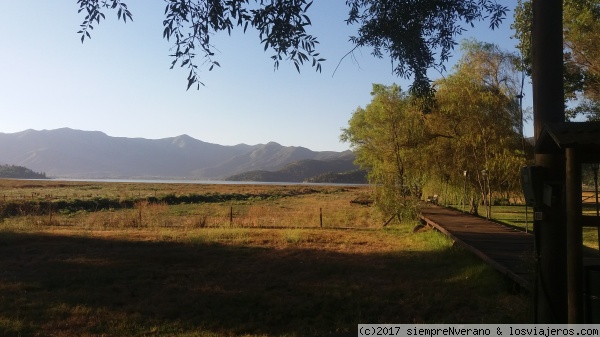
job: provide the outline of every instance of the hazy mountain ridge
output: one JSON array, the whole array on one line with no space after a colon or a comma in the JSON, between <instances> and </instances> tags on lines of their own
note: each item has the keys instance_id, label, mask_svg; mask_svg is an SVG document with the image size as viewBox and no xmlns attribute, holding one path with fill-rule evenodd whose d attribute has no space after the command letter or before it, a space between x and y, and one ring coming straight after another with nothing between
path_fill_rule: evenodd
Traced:
<instances>
[{"instance_id":1,"label":"hazy mountain ridge","mask_svg":"<svg viewBox=\"0 0 600 337\"><path fill-rule=\"evenodd\" d=\"M254 181L277 182L302 182L317 179L317 177L327 174L333 174L358 170L353 162L353 158L343 158L337 159L321 160L309 159L293 162L286 165L282 168L275 171L259 170L246 172L228 177L226 180L233 181Z\"/></svg>"},{"instance_id":2,"label":"hazy mountain ridge","mask_svg":"<svg viewBox=\"0 0 600 337\"><path fill-rule=\"evenodd\" d=\"M63 128L54 130L30 130L14 133L0 133L0 164L7 164L24 166L36 171L44 172L50 177L84 178L194 179L216 180L247 171L256 170L277 170L292 162L308 159L319 160L323 159L354 158L352 151L338 152L317 152L301 147L286 147L273 142L254 145L240 144L232 146L226 146L204 142L186 135L159 139L112 137L98 131L83 131Z\"/></svg>"}]
</instances>

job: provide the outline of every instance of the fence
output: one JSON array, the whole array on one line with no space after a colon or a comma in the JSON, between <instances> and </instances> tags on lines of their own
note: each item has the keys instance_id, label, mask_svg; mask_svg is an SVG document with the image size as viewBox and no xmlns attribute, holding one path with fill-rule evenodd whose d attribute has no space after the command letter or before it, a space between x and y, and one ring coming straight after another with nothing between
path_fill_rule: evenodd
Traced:
<instances>
[{"instance_id":1,"label":"fence","mask_svg":"<svg viewBox=\"0 0 600 337\"><path fill-rule=\"evenodd\" d=\"M60 198L46 199L34 198L14 199L0 203L0 218L16 218L10 221L21 221L17 218L27 218L30 222L41 225L84 226L88 228L159 227L187 227L191 228L208 227L297 228L366 228L380 226L382 221L373 219L371 207L352 204L346 199L338 200L324 200L321 204L314 200L285 200L267 201L249 198L227 200L221 196L224 201L212 201L182 202L182 200L217 199L207 196L192 198L184 196L165 198L117 199L103 198L77 199L65 200Z\"/></svg>"}]
</instances>

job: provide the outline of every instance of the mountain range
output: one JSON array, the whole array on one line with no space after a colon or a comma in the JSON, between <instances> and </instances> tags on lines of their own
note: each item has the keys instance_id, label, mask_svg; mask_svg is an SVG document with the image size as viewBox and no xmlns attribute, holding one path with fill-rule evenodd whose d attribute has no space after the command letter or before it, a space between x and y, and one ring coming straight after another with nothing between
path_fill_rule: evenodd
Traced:
<instances>
[{"instance_id":1,"label":"mountain range","mask_svg":"<svg viewBox=\"0 0 600 337\"><path fill-rule=\"evenodd\" d=\"M112 137L98 131L83 131L66 128L51 130L27 130L15 133L0 133L0 164L23 166L38 172L43 172L49 177L65 178L144 179L179 179L224 180L230 177L251 171L276 172L291 164L304 168L305 174L296 174L295 179L305 180L310 177L326 173L348 171L358 168L352 164L355 155L350 151L339 152L331 151L316 152L302 147L283 146L274 142L254 145L240 144L232 146L221 145L204 142L186 135L160 139Z\"/></svg>"}]
</instances>

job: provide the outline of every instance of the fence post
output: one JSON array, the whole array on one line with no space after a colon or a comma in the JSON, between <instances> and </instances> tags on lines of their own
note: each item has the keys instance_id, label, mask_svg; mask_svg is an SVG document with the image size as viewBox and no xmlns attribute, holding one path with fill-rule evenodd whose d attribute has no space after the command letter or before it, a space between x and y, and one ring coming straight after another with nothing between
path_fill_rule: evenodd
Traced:
<instances>
[{"instance_id":1,"label":"fence post","mask_svg":"<svg viewBox=\"0 0 600 337\"><path fill-rule=\"evenodd\" d=\"M322 208L320 208L320 228L324 227L323 226L323 219L322 212Z\"/></svg>"},{"instance_id":2,"label":"fence post","mask_svg":"<svg viewBox=\"0 0 600 337\"><path fill-rule=\"evenodd\" d=\"M234 207L230 206L230 227L233 227L233 208Z\"/></svg>"},{"instance_id":3,"label":"fence post","mask_svg":"<svg viewBox=\"0 0 600 337\"><path fill-rule=\"evenodd\" d=\"M49 221L48 225L50 226L52 225L53 211L52 202L50 202L49 205Z\"/></svg>"}]
</instances>

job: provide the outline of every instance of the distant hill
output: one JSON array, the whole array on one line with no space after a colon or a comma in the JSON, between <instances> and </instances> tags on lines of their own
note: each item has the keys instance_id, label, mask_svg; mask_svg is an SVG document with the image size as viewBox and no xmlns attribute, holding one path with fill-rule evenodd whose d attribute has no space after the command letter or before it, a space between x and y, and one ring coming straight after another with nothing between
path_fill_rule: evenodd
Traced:
<instances>
[{"instance_id":1,"label":"distant hill","mask_svg":"<svg viewBox=\"0 0 600 337\"><path fill-rule=\"evenodd\" d=\"M310 159L315 160L353 159L354 155L351 151L339 152L317 152L301 147L286 147L274 142L254 145L240 144L232 146L226 146L204 142L185 135L160 139L112 137L98 131L83 131L66 128L52 130L30 130L14 133L0 133L0 162L24 166L39 172L44 172L50 177L79 178L146 179L180 179L221 180L233 175L252 170L278 170L293 162Z\"/></svg>"},{"instance_id":2,"label":"distant hill","mask_svg":"<svg viewBox=\"0 0 600 337\"><path fill-rule=\"evenodd\" d=\"M321 161L335 159L349 159L354 160L354 155L351 151L339 152L315 152L302 147L286 147L274 142L269 142L243 154L234 157L218 165L204 171L205 174L211 176L224 172L233 172L233 175L238 174L243 174L254 171L273 171L282 169L288 164L303 160L312 160ZM275 181L273 180L251 180L254 181ZM230 181L231 175L225 179Z\"/></svg>"},{"instance_id":3,"label":"distant hill","mask_svg":"<svg viewBox=\"0 0 600 337\"><path fill-rule=\"evenodd\" d=\"M335 182L333 181L325 181L327 176L334 180L333 176L342 174L343 172L356 171L357 169L353 162L354 158L349 158L322 160L304 160L298 161L288 164L281 169L275 171L259 170L251 171L227 177L226 180L233 181L253 181L276 182ZM348 177L351 181L338 181L345 183L364 183L364 172L361 180L359 176Z\"/></svg>"},{"instance_id":4,"label":"distant hill","mask_svg":"<svg viewBox=\"0 0 600 337\"><path fill-rule=\"evenodd\" d=\"M41 173L35 172L25 167L12 165L0 165L0 178L24 179L47 179L46 173Z\"/></svg>"}]
</instances>

